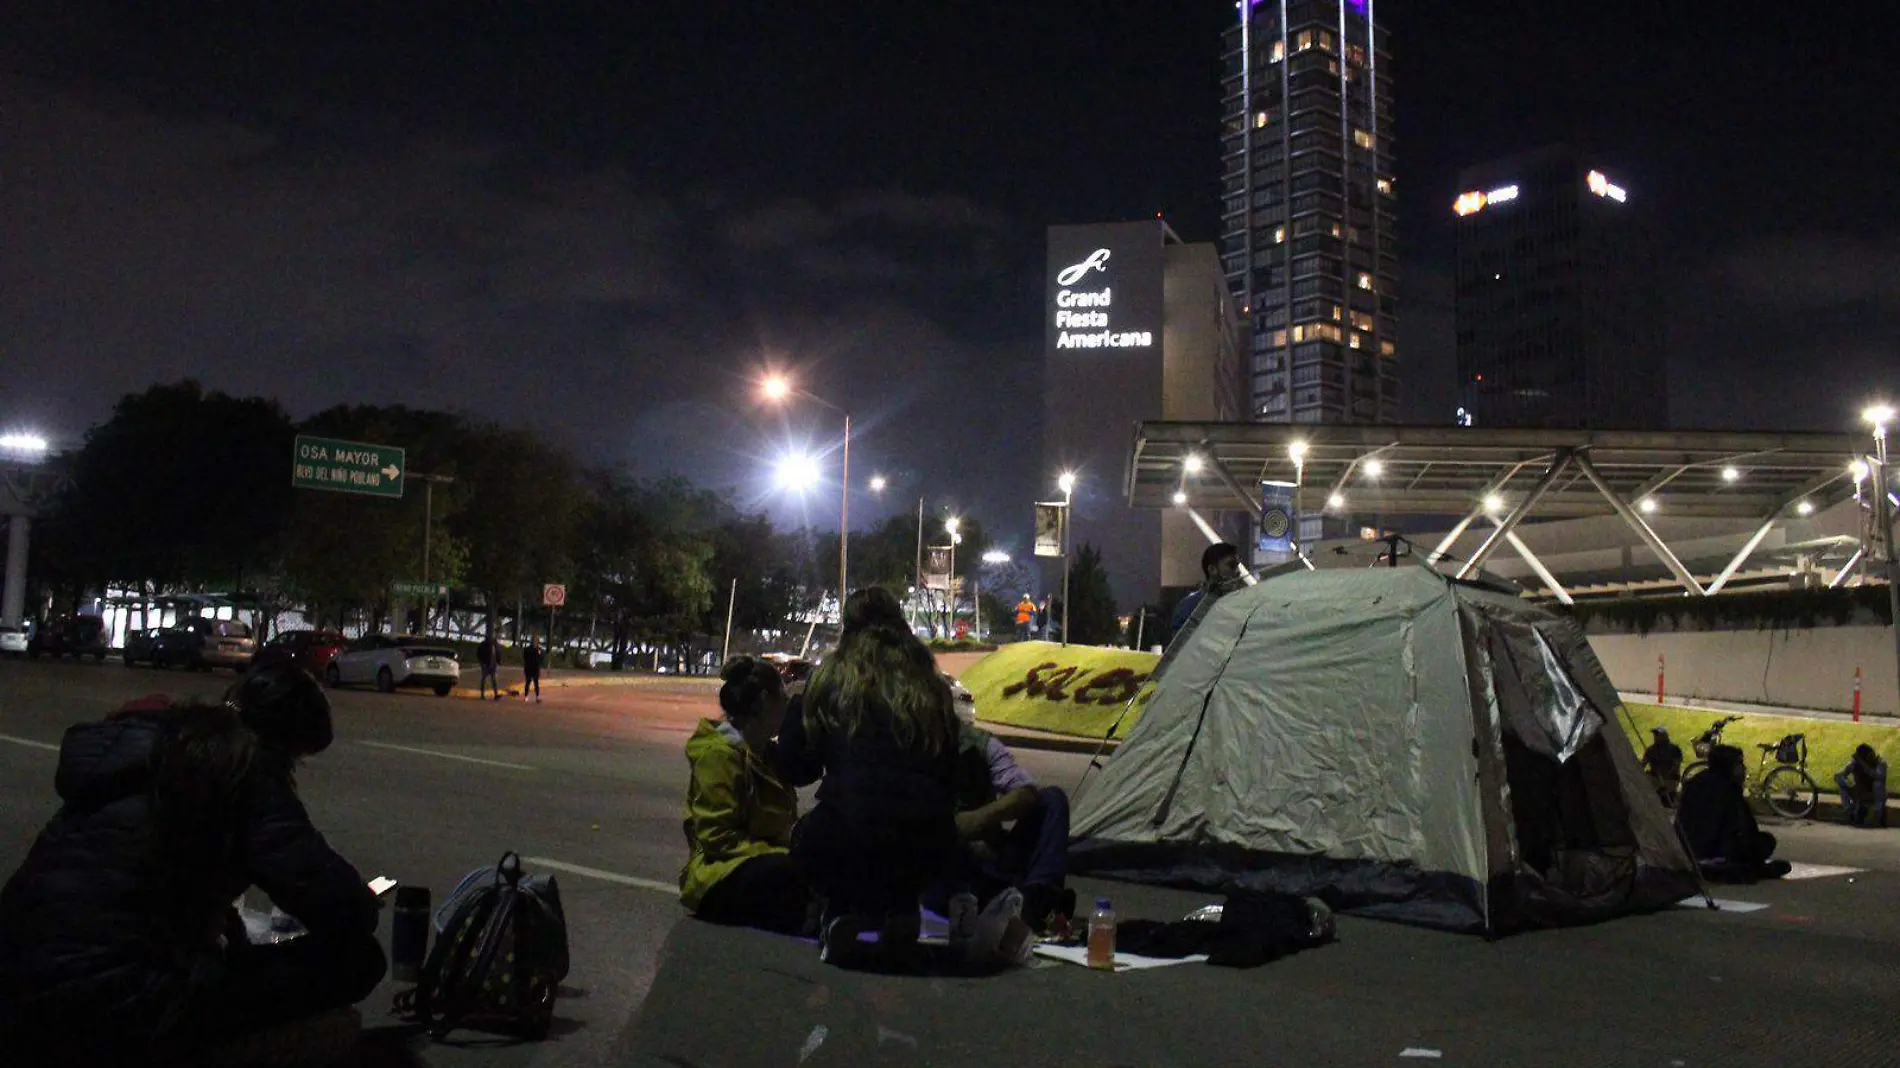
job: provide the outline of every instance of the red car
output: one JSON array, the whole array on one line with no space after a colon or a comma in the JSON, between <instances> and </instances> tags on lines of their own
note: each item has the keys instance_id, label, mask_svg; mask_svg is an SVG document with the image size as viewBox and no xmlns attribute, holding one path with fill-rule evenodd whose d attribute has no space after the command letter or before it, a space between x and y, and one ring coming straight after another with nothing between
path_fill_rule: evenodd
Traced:
<instances>
[{"instance_id":1,"label":"red car","mask_svg":"<svg viewBox=\"0 0 1900 1068\"><path fill-rule=\"evenodd\" d=\"M257 651L252 661L252 668L278 663L293 663L321 679L332 659L348 644L348 639L336 631L293 630L279 633Z\"/></svg>"}]
</instances>

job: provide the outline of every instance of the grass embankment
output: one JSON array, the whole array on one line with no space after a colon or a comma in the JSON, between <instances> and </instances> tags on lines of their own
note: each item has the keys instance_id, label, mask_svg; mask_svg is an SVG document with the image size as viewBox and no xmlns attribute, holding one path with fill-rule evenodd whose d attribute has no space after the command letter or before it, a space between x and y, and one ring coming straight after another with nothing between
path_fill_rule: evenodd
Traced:
<instances>
[{"instance_id":1,"label":"grass embankment","mask_svg":"<svg viewBox=\"0 0 1900 1068\"><path fill-rule=\"evenodd\" d=\"M1129 699L1142 691L1159 657L1145 652L1031 641L1006 645L964 670L959 679L971 692L980 718L984 721L1081 737L1100 738L1121 715ZM1138 716L1140 703L1123 726L1122 737Z\"/></svg>"},{"instance_id":2,"label":"grass embankment","mask_svg":"<svg viewBox=\"0 0 1900 1068\"><path fill-rule=\"evenodd\" d=\"M1848 762L1855 747L1862 743L1871 744L1892 767L1900 758L1900 726L1749 713L1724 729L1723 742L1741 749L1748 763L1751 781L1759 777L1760 753L1756 745L1776 742L1789 733L1805 733L1809 752L1808 771L1825 792L1834 790L1833 776ZM1627 717L1619 717L1639 755L1649 743L1649 730L1663 725L1684 752L1685 763L1695 759L1690 742L1717 720L1730 714L1708 709L1637 703L1626 703Z\"/></svg>"}]
</instances>

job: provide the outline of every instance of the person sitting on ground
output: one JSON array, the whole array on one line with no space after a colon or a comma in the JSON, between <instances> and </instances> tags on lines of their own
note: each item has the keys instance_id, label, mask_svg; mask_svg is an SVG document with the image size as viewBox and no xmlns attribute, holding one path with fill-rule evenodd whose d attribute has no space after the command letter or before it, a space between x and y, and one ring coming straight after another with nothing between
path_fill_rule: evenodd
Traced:
<instances>
[{"instance_id":1,"label":"person sitting on ground","mask_svg":"<svg viewBox=\"0 0 1900 1068\"><path fill-rule=\"evenodd\" d=\"M1885 824L1887 764L1869 744L1862 743L1856 748L1850 761L1834 778L1841 793L1845 821L1852 826L1870 827Z\"/></svg>"},{"instance_id":2,"label":"person sitting on ground","mask_svg":"<svg viewBox=\"0 0 1900 1068\"><path fill-rule=\"evenodd\" d=\"M741 655L724 666L719 697L723 720L702 720L685 746L691 769L684 826L690 852L680 876L681 902L698 918L716 923L754 927L786 934L805 932L810 896L806 880L789 850L799 802L794 788L784 782L770 762L772 741L785 715L787 701L783 678L771 663Z\"/></svg>"},{"instance_id":3,"label":"person sitting on ground","mask_svg":"<svg viewBox=\"0 0 1900 1068\"><path fill-rule=\"evenodd\" d=\"M965 722L959 734L956 826L961 844L959 871L951 878L956 889L972 891L983 904L1012 887L1022 893L1022 919L1035 931L1047 931L1054 920L1073 917L1075 895L1064 890L1070 820L1068 796L1058 787L1040 787L995 735ZM932 894L931 904L943 911L937 897L948 901L948 892Z\"/></svg>"},{"instance_id":4,"label":"person sitting on ground","mask_svg":"<svg viewBox=\"0 0 1900 1068\"><path fill-rule=\"evenodd\" d=\"M1667 807L1674 805L1680 789L1683 754L1681 748L1672 741L1665 726L1652 727L1652 742L1642 757L1642 766L1650 774L1663 804Z\"/></svg>"},{"instance_id":5,"label":"person sitting on ground","mask_svg":"<svg viewBox=\"0 0 1900 1068\"><path fill-rule=\"evenodd\" d=\"M238 681L221 704L175 703L161 695L129 703L104 721L73 726L63 739L54 783L63 803L0 894L0 1025L15 1028L8 1063L121 1065L173 1058L188 1063L214 1044L357 1003L381 982L387 963L376 938L379 904L360 875L315 829L294 785L297 761L325 750L333 739L329 703L315 679L294 664L264 666ZM250 945L232 902L254 884L307 931L278 945Z\"/></svg>"},{"instance_id":6,"label":"person sitting on ground","mask_svg":"<svg viewBox=\"0 0 1900 1068\"><path fill-rule=\"evenodd\" d=\"M797 714L788 716L780 737L779 765L794 786L822 779L815 805L794 831L792 851L825 904L821 930L822 960L843 966L871 963L901 964L914 954L919 930L919 900L923 890L950 871L957 845L954 787L958 723L952 696L929 650L912 633L894 596L879 586L856 591L845 602L842 632L837 648L814 673ZM879 929L877 961L860 953L858 934Z\"/></svg>"},{"instance_id":7,"label":"person sitting on ground","mask_svg":"<svg viewBox=\"0 0 1900 1068\"><path fill-rule=\"evenodd\" d=\"M1185 596L1176 607L1171 620L1171 633L1178 637L1192 620L1196 610L1204 599L1216 599L1235 588L1241 577L1240 555L1238 547L1232 543L1220 542L1208 546L1204 551L1201 560L1203 584Z\"/></svg>"},{"instance_id":8,"label":"person sitting on ground","mask_svg":"<svg viewBox=\"0 0 1900 1068\"><path fill-rule=\"evenodd\" d=\"M1719 744L1710 750L1707 770L1689 780L1683 787L1677 809L1677 823L1703 873L1711 879L1743 881L1780 877L1792 870L1789 862L1771 859L1777 844L1773 835L1761 831L1742 791L1747 772L1740 749Z\"/></svg>"}]
</instances>

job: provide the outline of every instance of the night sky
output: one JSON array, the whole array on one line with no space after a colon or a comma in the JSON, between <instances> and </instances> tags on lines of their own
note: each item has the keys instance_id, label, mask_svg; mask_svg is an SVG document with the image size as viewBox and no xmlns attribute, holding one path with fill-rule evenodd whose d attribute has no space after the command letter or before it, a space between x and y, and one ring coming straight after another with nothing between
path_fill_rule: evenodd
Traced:
<instances>
[{"instance_id":1,"label":"night sky","mask_svg":"<svg viewBox=\"0 0 1900 1068\"><path fill-rule=\"evenodd\" d=\"M537 427L589 459L736 488L748 503L782 505L761 476L789 426L751 400L749 376L769 358L854 415L853 471L893 478L890 501L854 500L854 517L913 510L918 496L979 515L1013 542L1028 538L1028 500L1049 493L1038 457L1043 226L1166 215L1188 241L1216 237L1220 30L1235 16L1232 2L713 3L177 3L62 0L0 4L0 424L74 441L124 392L189 375L225 391L276 395L299 417L336 403L411 403ZM1891 49L1900 32L1885 4L1581 3L1386 3L1393 34L1402 261L1400 346L1407 422L1446 422L1453 405L1450 206L1459 167L1563 138L1589 145L1661 224L1674 422L1686 427L1846 428L1868 394L1900 390L1900 94ZM810 405L793 413L788 430L822 445L836 435L836 416ZM835 496L811 500L813 521L835 523Z\"/></svg>"}]
</instances>

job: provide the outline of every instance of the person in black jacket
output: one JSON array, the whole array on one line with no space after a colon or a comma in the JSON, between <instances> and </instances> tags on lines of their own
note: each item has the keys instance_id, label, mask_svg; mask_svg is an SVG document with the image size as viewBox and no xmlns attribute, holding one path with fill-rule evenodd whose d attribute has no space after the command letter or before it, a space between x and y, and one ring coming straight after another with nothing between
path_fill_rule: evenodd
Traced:
<instances>
[{"instance_id":1,"label":"person in black jacket","mask_svg":"<svg viewBox=\"0 0 1900 1068\"><path fill-rule=\"evenodd\" d=\"M1710 879L1747 881L1785 876L1792 869L1788 861L1771 859L1777 844L1774 836L1760 830L1742 789L1747 773L1740 749L1719 744L1711 749L1707 768L1684 785L1677 806L1677 823L1697 862Z\"/></svg>"},{"instance_id":2,"label":"person in black jacket","mask_svg":"<svg viewBox=\"0 0 1900 1068\"><path fill-rule=\"evenodd\" d=\"M161 696L130 703L102 722L74 725L63 738L55 784L62 804L0 893L0 1032L0 1045L23 1064L132 1064L152 1058L183 1058L224 1040L360 1001L381 981L387 963L375 936L379 905L359 874L317 832L295 790L293 765L330 745L332 731L328 701L310 674L288 664L262 668L236 683L223 704L173 703ZM274 945L249 945L231 902L254 884L308 930L302 937Z\"/></svg>"},{"instance_id":3,"label":"person in black jacket","mask_svg":"<svg viewBox=\"0 0 1900 1068\"><path fill-rule=\"evenodd\" d=\"M821 929L824 961L848 966L858 963L857 934L878 929L881 964L897 963L915 950L919 926L919 899L925 887L943 876L955 860L957 847L955 780L959 723L951 694L929 650L911 632L893 595L877 587L857 591L846 601L841 639L782 725L775 757L788 783L800 787L822 778L814 806L793 831L792 854L826 904Z\"/></svg>"}]
</instances>

